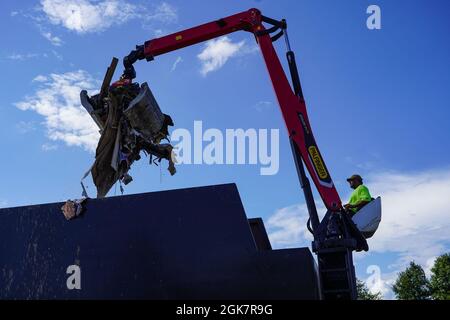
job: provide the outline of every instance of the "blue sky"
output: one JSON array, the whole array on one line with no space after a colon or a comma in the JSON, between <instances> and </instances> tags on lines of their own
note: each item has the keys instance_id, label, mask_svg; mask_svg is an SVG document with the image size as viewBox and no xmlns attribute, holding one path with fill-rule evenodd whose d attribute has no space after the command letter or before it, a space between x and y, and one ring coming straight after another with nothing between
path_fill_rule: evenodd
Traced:
<instances>
[{"instance_id":1,"label":"blue sky","mask_svg":"<svg viewBox=\"0 0 450 320\"><path fill-rule=\"evenodd\" d=\"M356 172L364 176L372 193L384 197L383 220L379 231L369 242L372 250L355 258L358 277L367 279L367 266L379 265L382 281L377 285L391 298L388 287L397 272L412 258L428 269L433 257L449 250L450 165L449 158L450 45L448 38L450 23L446 14L450 8L448 1L238 1L126 1L104 0L96 1L47 0L43 1L2 1L0 15L2 42L0 49L0 66L3 73L0 94L0 145L4 155L0 160L3 182L0 186L0 207L60 201L80 196L79 179L93 161L92 144L89 128L82 115L73 120L60 114L52 119L40 107L77 106L77 88L96 89L112 56L121 58L137 45L156 37L255 7L271 18L287 19L291 45L296 54L309 115L317 141L340 194L345 202L350 192L344 178ZM277 248L310 244L303 225L306 213L285 129L265 67L251 34L241 32L227 36L226 46L237 49L225 59L225 63L204 75L200 72L205 61L198 58L208 44L201 44L160 56L150 63L137 62L138 82L148 81L164 112L171 115L177 128L192 129L194 120L202 120L204 128L251 128L280 129L280 171L274 176L259 176L259 165L181 165L176 176L170 177L164 164L162 170L142 160L132 166L133 183L126 187L126 194L232 182L237 183L248 217L264 217L273 242ZM381 30L368 30L366 9L371 3L381 7ZM275 45L284 64L284 43L281 38ZM66 9L75 4L80 14L74 18Z\"/></svg>"}]
</instances>

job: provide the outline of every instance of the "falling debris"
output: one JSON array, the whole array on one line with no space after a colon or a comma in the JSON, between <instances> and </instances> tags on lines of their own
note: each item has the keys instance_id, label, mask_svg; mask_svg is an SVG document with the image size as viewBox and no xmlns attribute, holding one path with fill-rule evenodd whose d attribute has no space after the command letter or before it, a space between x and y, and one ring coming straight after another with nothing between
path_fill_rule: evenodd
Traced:
<instances>
[{"instance_id":1,"label":"falling debris","mask_svg":"<svg viewBox=\"0 0 450 320\"><path fill-rule=\"evenodd\" d=\"M84 206L83 205L87 198L80 198L82 199L72 200L67 200L65 204L61 207L61 209L66 219L66 220L70 220L82 214L84 210Z\"/></svg>"},{"instance_id":2,"label":"falling debris","mask_svg":"<svg viewBox=\"0 0 450 320\"><path fill-rule=\"evenodd\" d=\"M84 89L80 94L82 105L89 113L99 128L101 136L96 149L95 162L85 175L82 180L91 172L97 191L97 198L105 197L108 192L117 181L127 186L133 179L128 172L133 162L141 159L140 152L150 156L150 164L159 164L163 158L169 161L168 170L172 176L176 171L172 155L173 146L169 143L161 143L162 139L168 141L168 126L173 126L173 122L170 116L162 113L147 83L139 84L123 77L118 81L110 85L113 74L117 64L117 59L113 58L111 65L107 71L99 94L89 97ZM87 196L83 183L83 195Z\"/></svg>"}]
</instances>

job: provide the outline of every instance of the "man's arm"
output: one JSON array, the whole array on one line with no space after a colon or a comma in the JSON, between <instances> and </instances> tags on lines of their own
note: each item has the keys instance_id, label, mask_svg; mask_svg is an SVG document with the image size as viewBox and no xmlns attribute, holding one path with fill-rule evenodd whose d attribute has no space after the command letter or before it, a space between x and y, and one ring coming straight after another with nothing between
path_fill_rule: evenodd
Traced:
<instances>
[{"instance_id":1,"label":"man's arm","mask_svg":"<svg viewBox=\"0 0 450 320\"><path fill-rule=\"evenodd\" d=\"M349 204L349 203L345 205L344 206L345 209L352 209L356 208L358 210L360 209L365 205L371 201L365 200L363 199L354 204Z\"/></svg>"},{"instance_id":2,"label":"man's arm","mask_svg":"<svg viewBox=\"0 0 450 320\"><path fill-rule=\"evenodd\" d=\"M356 209L356 211L360 210L362 207L369 203L372 199L372 198L369 191L367 187L363 186L358 190L358 200L356 203L352 204L349 203L345 205L344 206L345 209Z\"/></svg>"}]
</instances>

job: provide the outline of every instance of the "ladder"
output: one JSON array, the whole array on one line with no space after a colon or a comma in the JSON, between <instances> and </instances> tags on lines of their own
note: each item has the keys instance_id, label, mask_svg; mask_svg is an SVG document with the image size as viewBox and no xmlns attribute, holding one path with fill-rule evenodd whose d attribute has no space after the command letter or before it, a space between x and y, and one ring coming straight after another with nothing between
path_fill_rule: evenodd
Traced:
<instances>
[{"instance_id":1,"label":"ladder","mask_svg":"<svg viewBox=\"0 0 450 320\"><path fill-rule=\"evenodd\" d=\"M354 268L352 254L352 249L344 247L338 248L325 248L317 250L318 265L322 299L329 300L352 300L357 299L355 270Z\"/></svg>"}]
</instances>

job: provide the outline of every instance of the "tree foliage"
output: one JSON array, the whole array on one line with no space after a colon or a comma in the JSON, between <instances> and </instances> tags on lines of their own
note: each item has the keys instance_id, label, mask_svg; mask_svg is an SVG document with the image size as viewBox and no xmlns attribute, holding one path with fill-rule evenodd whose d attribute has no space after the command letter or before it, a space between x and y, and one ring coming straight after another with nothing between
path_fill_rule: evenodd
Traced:
<instances>
[{"instance_id":1,"label":"tree foliage","mask_svg":"<svg viewBox=\"0 0 450 320\"><path fill-rule=\"evenodd\" d=\"M430 280L431 294L433 299L442 300L450 300L450 254L449 253L442 255L435 260L433 268L431 270L432 274Z\"/></svg>"},{"instance_id":2,"label":"tree foliage","mask_svg":"<svg viewBox=\"0 0 450 320\"><path fill-rule=\"evenodd\" d=\"M380 300L382 299L382 295L381 292L373 293L370 292L370 291L364 282L358 279L357 280L357 290L358 300Z\"/></svg>"},{"instance_id":3,"label":"tree foliage","mask_svg":"<svg viewBox=\"0 0 450 320\"><path fill-rule=\"evenodd\" d=\"M403 300L425 300L429 299L430 295L430 284L428 280L422 267L414 262L411 262L408 268L404 271L399 274L398 277L393 286L393 290L397 298Z\"/></svg>"}]
</instances>

